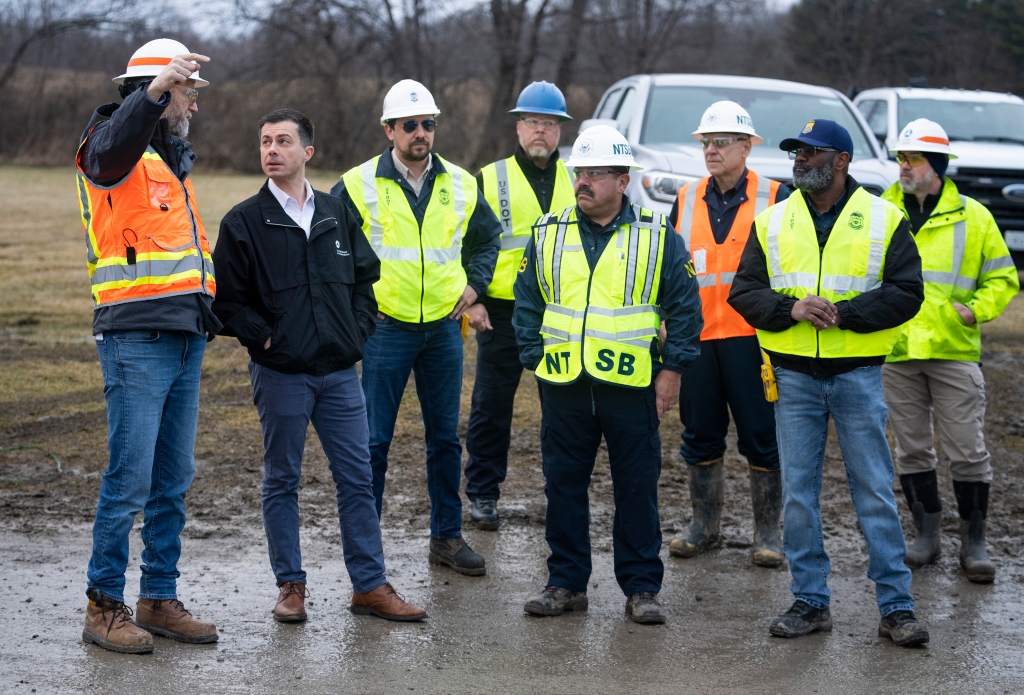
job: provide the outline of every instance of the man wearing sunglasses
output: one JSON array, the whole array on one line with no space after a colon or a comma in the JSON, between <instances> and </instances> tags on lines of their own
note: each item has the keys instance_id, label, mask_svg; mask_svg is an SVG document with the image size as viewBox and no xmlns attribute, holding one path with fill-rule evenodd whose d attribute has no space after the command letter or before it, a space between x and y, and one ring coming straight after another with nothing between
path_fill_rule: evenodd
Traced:
<instances>
[{"instance_id":1,"label":"man wearing sunglasses","mask_svg":"<svg viewBox=\"0 0 1024 695\"><path fill-rule=\"evenodd\" d=\"M567 165L574 167L576 204L545 215L535 223L514 287L516 303L512 320L523 366L534 371L542 390L542 454L545 483L549 578L544 588L525 602L525 613L550 617L588 608L587 587L591 572L588 489L602 436L607 444L615 507L613 530L614 573L626 598L626 618L641 624L662 624L666 619L658 599L664 570L660 557L661 539L657 494L661 465L660 420L679 398L681 369L698 355L702 323L698 289L682 238L670 231L664 216L630 203L625 191L632 171L639 170L627 141L614 127L594 126L579 134ZM668 329L664 346L657 340L662 313Z\"/></svg>"},{"instance_id":2,"label":"man wearing sunglasses","mask_svg":"<svg viewBox=\"0 0 1024 695\"><path fill-rule=\"evenodd\" d=\"M570 120L564 96L555 84L535 81L523 90L511 114L515 115L518 146L514 155L484 167L477 177L483 194L501 222L501 249L493 278L484 297L467 310L478 343L476 376L466 437L466 446L469 456L465 469L466 493L472 503L471 517L480 529L497 529L500 522L497 507L501 484L506 476L514 400L522 372L512 324L514 300L513 286L534 222L543 214L564 209L574 203L573 183L569 171L559 159L558 148L562 122Z\"/></svg>"},{"instance_id":3,"label":"man wearing sunglasses","mask_svg":"<svg viewBox=\"0 0 1024 695\"><path fill-rule=\"evenodd\" d=\"M914 569L934 562L940 555L942 510L936 473L937 459L934 443L933 417L942 449L948 455L960 520L960 562L971 582L992 583L996 570L985 549L985 529L992 469L983 434L986 400L983 374L980 367L980 324L996 318L1019 291L1018 273L994 218L982 204L959 193L953 181L944 176L949 160L954 158L945 129L935 122L920 118L906 125L893 151L900 165L900 180L882 195L906 213L922 259L925 293L923 308L907 325L883 368L884 389L897 446L896 465L918 535L904 557L906 564Z\"/></svg>"},{"instance_id":4,"label":"man wearing sunglasses","mask_svg":"<svg viewBox=\"0 0 1024 695\"><path fill-rule=\"evenodd\" d=\"M779 527L782 499L773 407L763 397L760 376L762 358L754 330L726 301L755 216L789 196L789 188L747 169L746 160L752 146L762 143L746 110L735 102L723 101L712 104L703 115L698 129L692 134L703 146L705 162L711 175L681 188L668 220L687 243L699 283L704 324L700 357L683 370L680 397L680 417L685 427L680 453L686 462L693 515L687 534L669 543L672 556L691 558L717 541L724 498L724 457L730 409L736 424L739 452L747 459L755 524L751 556L754 564L775 568L784 562Z\"/></svg>"},{"instance_id":5,"label":"man wearing sunglasses","mask_svg":"<svg viewBox=\"0 0 1024 695\"><path fill-rule=\"evenodd\" d=\"M886 408L882 393L881 365L901 334L902 325L916 315L924 296L920 259L904 215L897 207L867 192L847 173L854 146L849 132L835 121L811 120L797 137L783 140L779 146L794 158L793 183L799 191L756 217L728 301L752 326L773 367L778 396L775 412L784 494L784 546L792 577L793 606L771 622L769 634L790 638L832 628L827 580L831 568L824 547L819 499L829 419L835 423L852 498L869 554L868 577L874 581L881 620L877 633L904 647L928 642L928 630L915 618L910 571L904 564L905 543L892 490L893 463L886 435Z\"/></svg>"},{"instance_id":6,"label":"man wearing sunglasses","mask_svg":"<svg viewBox=\"0 0 1024 695\"><path fill-rule=\"evenodd\" d=\"M373 485L377 511L381 515L389 451L399 408L411 371L414 375L425 428L427 483L431 506L429 561L475 577L486 573L485 560L463 540L461 528L461 443L457 432L462 382L463 346L459 322L465 311L487 292L500 248L500 226L487 202L480 196L475 178L431 150L439 112L428 89L414 80L402 80L391 88L384 99L381 123L392 145L384 153L346 172L330 192L348 205L381 262L380 279L373 287L378 307L376 330L364 346L362 384L367 404Z\"/></svg>"},{"instance_id":7,"label":"man wearing sunglasses","mask_svg":"<svg viewBox=\"0 0 1024 695\"><path fill-rule=\"evenodd\" d=\"M211 308L216 288L212 259L189 175L195 156L186 140L190 118L198 111L196 90L209 84L197 72L210 58L191 52L177 40L155 39L136 50L123 74L114 78L124 102L98 107L83 135L77 156L78 190L94 301L93 330L102 369L107 407L109 462L101 482L93 532L93 550L89 565L84 639L116 652L140 653L153 651L151 632L189 643L215 642L219 636L213 622L196 620L177 598L176 583L181 546L179 537L185 523L185 496L195 473L193 454L198 415L200 370L206 343L222 328ZM129 558L129 533L139 511L143 512L142 576L135 620L124 602L125 573Z\"/></svg>"}]
</instances>

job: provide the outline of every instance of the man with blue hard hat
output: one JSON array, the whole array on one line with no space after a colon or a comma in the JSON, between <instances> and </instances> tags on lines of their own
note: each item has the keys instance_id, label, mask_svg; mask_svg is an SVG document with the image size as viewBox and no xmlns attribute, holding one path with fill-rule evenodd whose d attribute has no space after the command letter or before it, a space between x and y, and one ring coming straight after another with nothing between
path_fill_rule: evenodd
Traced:
<instances>
[{"instance_id":1,"label":"man with blue hard hat","mask_svg":"<svg viewBox=\"0 0 1024 695\"><path fill-rule=\"evenodd\" d=\"M854 147L849 132L835 121L811 120L798 136L779 143L794 161L793 182L798 192L756 217L728 301L754 327L767 360L765 396L774 401L784 495L784 546L792 577L791 589L796 600L788 611L772 621L769 633L781 637L794 637L832 628L827 580L831 565L824 548L819 498L829 419L834 420L855 509L869 552L868 577L874 581L881 620L877 633L904 647L928 642L928 630L914 617L910 570L904 565L905 543L892 489L894 465L886 436L887 411L882 390L882 365L905 325L917 312L924 298L921 260L902 210L865 190L847 173Z\"/></svg>"},{"instance_id":2,"label":"man with blue hard hat","mask_svg":"<svg viewBox=\"0 0 1024 695\"><path fill-rule=\"evenodd\" d=\"M558 154L562 122L570 120L562 92L552 83L541 81L530 84L521 92L516 107L509 112L516 117L517 148L513 156L484 166L477 178L484 196L501 221L501 248L493 278L485 294L467 312L478 342L476 376L465 444L469 455L465 470L467 495L472 502L471 517L480 529L495 530L501 522L496 508L501 484L506 478L514 399L523 369L519 359L512 322L514 301L513 287L534 222L551 210L560 211L574 204L573 180Z\"/></svg>"}]
</instances>

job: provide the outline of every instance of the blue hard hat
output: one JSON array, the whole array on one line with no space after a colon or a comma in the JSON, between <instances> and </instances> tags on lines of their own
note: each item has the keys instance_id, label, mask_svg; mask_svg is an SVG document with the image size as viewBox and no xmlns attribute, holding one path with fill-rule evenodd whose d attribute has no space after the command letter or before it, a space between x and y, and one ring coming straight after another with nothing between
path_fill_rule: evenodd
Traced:
<instances>
[{"instance_id":1,"label":"blue hard hat","mask_svg":"<svg viewBox=\"0 0 1024 695\"><path fill-rule=\"evenodd\" d=\"M524 88L520 94L515 108L508 112L511 114L533 113L557 116L562 121L573 120L566 111L566 100L560 89L554 84L544 81L536 81Z\"/></svg>"}]
</instances>

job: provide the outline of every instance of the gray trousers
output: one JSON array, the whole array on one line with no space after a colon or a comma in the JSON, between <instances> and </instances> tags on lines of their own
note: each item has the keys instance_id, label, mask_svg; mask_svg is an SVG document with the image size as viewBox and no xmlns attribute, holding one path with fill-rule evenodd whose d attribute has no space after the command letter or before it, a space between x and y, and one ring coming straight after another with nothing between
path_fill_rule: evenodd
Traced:
<instances>
[{"instance_id":1,"label":"gray trousers","mask_svg":"<svg viewBox=\"0 0 1024 695\"><path fill-rule=\"evenodd\" d=\"M886 402L889 408L889 421L896 438L896 468L900 475L935 470L938 461L934 441L933 421L943 451L949 459L953 479L962 482L992 482L991 457L985 445L983 430L986 402L984 378L979 364L974 362L947 360L912 360L903 362L884 364L883 381Z\"/></svg>"}]
</instances>

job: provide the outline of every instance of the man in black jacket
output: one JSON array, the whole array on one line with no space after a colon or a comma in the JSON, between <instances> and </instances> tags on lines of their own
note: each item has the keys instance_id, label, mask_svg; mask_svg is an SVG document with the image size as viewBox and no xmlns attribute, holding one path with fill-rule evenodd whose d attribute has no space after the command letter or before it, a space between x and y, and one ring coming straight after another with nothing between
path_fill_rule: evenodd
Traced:
<instances>
[{"instance_id":1,"label":"man in black jacket","mask_svg":"<svg viewBox=\"0 0 1024 695\"><path fill-rule=\"evenodd\" d=\"M777 387L776 422L784 492L784 547L793 580L794 605L770 624L771 635L793 637L832 628L827 580L831 565L824 549L819 498L829 418L834 419L855 508L870 556L868 575L875 583L881 621L877 632L904 647L928 642L928 630L914 617L910 572L903 563L905 544L892 490L893 464L886 436L886 408L882 393L881 366L905 323L917 313L924 295L920 258L902 211L863 190L847 172L854 145L847 129L832 121L820 119L809 122L798 137L783 140L780 145L794 160L794 185L799 191L756 217L728 301L757 332L761 348L769 354Z\"/></svg>"},{"instance_id":2,"label":"man in black jacket","mask_svg":"<svg viewBox=\"0 0 1024 695\"><path fill-rule=\"evenodd\" d=\"M302 568L299 543L298 488L306 431L311 420L323 446L335 484L345 559L354 590L351 611L404 621L426 618L425 610L404 602L386 580L380 525L374 505L365 402L354 364L362 358L363 343L373 331L376 305L371 285L379 278L379 260L340 200L312 189L304 177L306 163L313 155L313 125L298 111L283 109L264 116L259 125L261 164L269 179L257 195L236 206L224 217L214 259L220 271L220 292L213 308L224 324L223 334L237 337L250 353L249 369L265 445L262 505L271 563L280 590L273 617L282 622L305 621L306 575Z\"/></svg>"}]
</instances>

